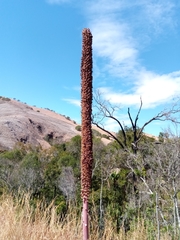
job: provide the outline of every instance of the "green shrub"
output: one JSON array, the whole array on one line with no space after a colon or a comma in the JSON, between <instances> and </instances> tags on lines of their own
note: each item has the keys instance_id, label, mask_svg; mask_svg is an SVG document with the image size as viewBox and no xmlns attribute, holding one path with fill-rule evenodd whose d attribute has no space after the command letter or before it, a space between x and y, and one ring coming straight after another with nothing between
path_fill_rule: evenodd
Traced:
<instances>
[{"instance_id":1,"label":"green shrub","mask_svg":"<svg viewBox=\"0 0 180 240\"><path fill-rule=\"evenodd\" d=\"M4 152L0 154L0 158L3 158L11 160L17 160L15 161L19 160L18 161L23 159L23 158L26 154L25 150L18 148L20 149L16 148L18 149L15 148L15 149L7 151Z\"/></svg>"},{"instance_id":2,"label":"green shrub","mask_svg":"<svg viewBox=\"0 0 180 240\"><path fill-rule=\"evenodd\" d=\"M74 128L78 131L81 131L81 126L79 125Z\"/></svg>"},{"instance_id":3,"label":"green shrub","mask_svg":"<svg viewBox=\"0 0 180 240\"><path fill-rule=\"evenodd\" d=\"M96 137L101 137L102 136L100 132L94 129L92 129L93 136Z\"/></svg>"},{"instance_id":4,"label":"green shrub","mask_svg":"<svg viewBox=\"0 0 180 240\"><path fill-rule=\"evenodd\" d=\"M102 138L110 139L110 137L108 135L104 134L102 134Z\"/></svg>"},{"instance_id":5,"label":"green shrub","mask_svg":"<svg viewBox=\"0 0 180 240\"><path fill-rule=\"evenodd\" d=\"M4 101L11 101L11 99L9 98L0 96L0 99Z\"/></svg>"}]
</instances>

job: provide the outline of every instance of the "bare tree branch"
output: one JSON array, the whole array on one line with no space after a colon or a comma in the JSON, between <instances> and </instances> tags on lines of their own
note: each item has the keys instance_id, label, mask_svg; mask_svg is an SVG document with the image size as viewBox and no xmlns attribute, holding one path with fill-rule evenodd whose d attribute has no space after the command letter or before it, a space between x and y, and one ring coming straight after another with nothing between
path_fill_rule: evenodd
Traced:
<instances>
[{"instance_id":1,"label":"bare tree branch","mask_svg":"<svg viewBox=\"0 0 180 240\"><path fill-rule=\"evenodd\" d=\"M117 142L125 151L125 147L121 141L113 134L109 131L99 125L95 122L93 122L94 125L98 127L98 128L102 130L112 137L116 142L117 140Z\"/></svg>"},{"instance_id":2,"label":"bare tree branch","mask_svg":"<svg viewBox=\"0 0 180 240\"><path fill-rule=\"evenodd\" d=\"M97 91L94 95L95 107L97 111L92 117L92 121L94 125L95 125L99 128L107 133L119 144L122 149L127 150L127 137L125 128L121 120L117 119L117 117L115 117L115 112L120 109L119 107L111 105L110 101L102 100L100 91ZM179 99L178 100L170 109L165 109L147 121L140 128L138 125L139 116L141 112L143 104L143 102L141 98L140 99L140 104L139 109L134 120L133 119L131 115L130 109L129 107L127 113L130 121L133 132L133 142L131 143L133 151L136 155L138 148L138 144L141 139L142 138L145 127L154 121L170 121L173 123L179 123L175 117L174 116L178 113L180 112ZM109 131L105 129L102 123L105 118L111 119L118 124L122 133L123 140L121 140Z\"/></svg>"}]
</instances>

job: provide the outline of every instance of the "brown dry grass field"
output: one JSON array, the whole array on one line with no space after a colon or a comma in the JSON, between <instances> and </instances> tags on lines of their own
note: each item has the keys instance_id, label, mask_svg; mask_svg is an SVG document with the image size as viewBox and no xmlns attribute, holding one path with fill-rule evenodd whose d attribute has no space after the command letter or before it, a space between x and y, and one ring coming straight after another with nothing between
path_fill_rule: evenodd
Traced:
<instances>
[{"instance_id":1,"label":"brown dry grass field","mask_svg":"<svg viewBox=\"0 0 180 240\"><path fill-rule=\"evenodd\" d=\"M59 221L57 216L55 206L54 208L53 203L47 207L42 208L42 202L37 204L36 208L30 207L29 202L30 200L28 195L25 195L18 200L9 195L2 195L0 198L0 240L82 240L81 224L81 220L78 216L75 210L72 208L67 215L64 221ZM105 226L105 230L102 236L100 236L98 228L97 229L98 223L95 217L91 221L91 228L89 240L119 240L140 240L155 239L148 235L144 225L143 221L139 221L135 224L126 235L122 229L118 235L113 228L111 219L107 219ZM170 236L164 235L160 239L167 240L173 239Z\"/></svg>"}]
</instances>

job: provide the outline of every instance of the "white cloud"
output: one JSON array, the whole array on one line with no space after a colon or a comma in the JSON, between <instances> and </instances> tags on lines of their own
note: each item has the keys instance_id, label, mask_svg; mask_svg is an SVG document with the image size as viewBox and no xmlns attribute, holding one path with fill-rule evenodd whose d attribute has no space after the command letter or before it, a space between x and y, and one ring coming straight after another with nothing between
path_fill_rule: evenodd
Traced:
<instances>
[{"instance_id":1,"label":"white cloud","mask_svg":"<svg viewBox=\"0 0 180 240\"><path fill-rule=\"evenodd\" d=\"M114 12L113 13L116 11L120 11L118 10L123 7L124 4L123 1L115 0L108 1L106 0L102 0L90 1L88 0L87 3L88 12L92 15L96 15L107 14Z\"/></svg>"},{"instance_id":2,"label":"white cloud","mask_svg":"<svg viewBox=\"0 0 180 240\"><path fill-rule=\"evenodd\" d=\"M168 101L171 101L173 97L179 95L180 91L180 71L176 72L174 72L169 74L159 75L156 74L151 72L144 72L146 73L141 72L139 77L140 81L139 82L136 90L136 94L142 96L144 102L146 107L151 107L156 106L162 103L164 103Z\"/></svg>"},{"instance_id":3,"label":"white cloud","mask_svg":"<svg viewBox=\"0 0 180 240\"><path fill-rule=\"evenodd\" d=\"M167 0L165 5L164 0L155 1L151 0L148 1L144 0L134 0L133 3L129 0L111 0L98 0L96 1L88 1L87 10L86 15L88 12L89 26L93 35L93 49L96 62L96 68L98 71L98 79L100 79L100 71L102 75L107 73L114 77L121 78L121 82L126 85L126 82L131 83L131 89L127 92L118 92L108 88L103 88L103 95L105 99L111 100L112 103L118 104L139 106L141 96L143 100L143 108L153 108L171 99L176 95L180 94L180 71L161 75L147 69L143 66L140 58L141 52L147 43L151 43L152 39L156 40L158 34L169 34L168 30L172 30L176 23L174 20L175 6L175 1ZM103 62L103 68L97 68L98 62L99 58L101 65Z\"/></svg>"},{"instance_id":4,"label":"white cloud","mask_svg":"<svg viewBox=\"0 0 180 240\"><path fill-rule=\"evenodd\" d=\"M46 3L53 4L59 4L68 3L72 0L45 0L48 2Z\"/></svg>"},{"instance_id":5,"label":"white cloud","mask_svg":"<svg viewBox=\"0 0 180 240\"><path fill-rule=\"evenodd\" d=\"M173 21L173 17L175 5L174 6L173 1L166 1L166 5L164 2L164 0L161 0L156 2L152 1L148 1L148 4L147 1L142 1L144 7L143 16L147 19L150 24L150 25L157 33L161 32L160 33L165 29L162 29L166 26L170 27L174 27L175 22Z\"/></svg>"},{"instance_id":6,"label":"white cloud","mask_svg":"<svg viewBox=\"0 0 180 240\"><path fill-rule=\"evenodd\" d=\"M180 94L180 71L177 72L174 72L169 74L163 75L158 75L151 72L140 72L139 78L139 82L137 82L136 86L132 89L132 93L120 92L114 91L110 88L101 88L99 89L104 99L108 100L109 101L113 104L121 104L124 106L139 106L140 102L140 97L142 98L143 104L143 108L152 108L172 100L172 98Z\"/></svg>"},{"instance_id":7,"label":"white cloud","mask_svg":"<svg viewBox=\"0 0 180 240\"><path fill-rule=\"evenodd\" d=\"M136 49L135 44L129 32L128 26L125 24L120 24L108 18L103 18L105 19L96 20L92 22L90 27L93 35L93 48L95 56L103 58L108 59L108 63L106 66L106 70L108 70L116 75L121 76L125 76L134 70L138 65L136 60L138 53Z\"/></svg>"},{"instance_id":8,"label":"white cloud","mask_svg":"<svg viewBox=\"0 0 180 240\"><path fill-rule=\"evenodd\" d=\"M123 84L128 83L128 92L122 90L118 92L112 88L105 87L101 89L104 98L114 104L121 104L124 106L139 106L141 97L143 101L143 108L153 108L170 100L176 95L180 95L180 71L170 73L161 75L147 69L142 65L141 58L141 52L148 43L155 39L156 40L158 34L169 34L167 28L172 30L176 23L174 20L175 4L173 0L167 0L165 4L163 0L156 1L152 0L134 0L133 2L129 0L101 0L91 1L84 1L86 4L86 9L85 13L86 17L89 22L89 28L91 29L93 36L93 51L95 67L94 70L95 71L94 75L98 80L99 85L104 83L105 86L111 86L111 83L105 83L106 75L110 75L113 77L120 79ZM72 99L64 99L68 102L77 106L80 106L80 101ZM50 0L48 1L52 3L61 3L69 0ZM99 61L101 66L99 66Z\"/></svg>"},{"instance_id":9,"label":"white cloud","mask_svg":"<svg viewBox=\"0 0 180 240\"><path fill-rule=\"evenodd\" d=\"M99 88L99 90L103 98L108 101L112 104L121 104L124 108L124 106L139 105L140 101L140 96L136 95L136 93L128 94L121 92L114 91L110 88Z\"/></svg>"},{"instance_id":10,"label":"white cloud","mask_svg":"<svg viewBox=\"0 0 180 240\"><path fill-rule=\"evenodd\" d=\"M76 99L62 99L65 101L73 105L80 107L81 105L81 101Z\"/></svg>"}]
</instances>

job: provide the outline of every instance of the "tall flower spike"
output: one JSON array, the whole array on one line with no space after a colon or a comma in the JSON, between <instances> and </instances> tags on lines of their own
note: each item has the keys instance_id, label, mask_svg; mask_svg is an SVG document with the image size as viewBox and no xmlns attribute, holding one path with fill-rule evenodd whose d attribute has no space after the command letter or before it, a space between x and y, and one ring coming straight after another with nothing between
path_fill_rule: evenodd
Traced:
<instances>
[{"instance_id":1,"label":"tall flower spike","mask_svg":"<svg viewBox=\"0 0 180 240\"><path fill-rule=\"evenodd\" d=\"M81 194L83 201L83 215L82 213L83 221L83 240L88 240L88 199L90 191L91 182L92 168L93 157L92 148L92 132L91 125L92 103L92 35L89 29L83 29L82 33L83 37L82 48L81 73L81 117L82 121L81 128L82 135L81 146Z\"/></svg>"},{"instance_id":2,"label":"tall flower spike","mask_svg":"<svg viewBox=\"0 0 180 240\"><path fill-rule=\"evenodd\" d=\"M81 128L82 132L81 157L81 183L82 188L81 190L82 198L88 198L90 189L91 182L92 168L93 157L92 156L92 134L91 125L92 103L92 37L91 33L89 29L84 29L82 33L83 35L82 57L81 66L81 112L82 124Z\"/></svg>"}]
</instances>

